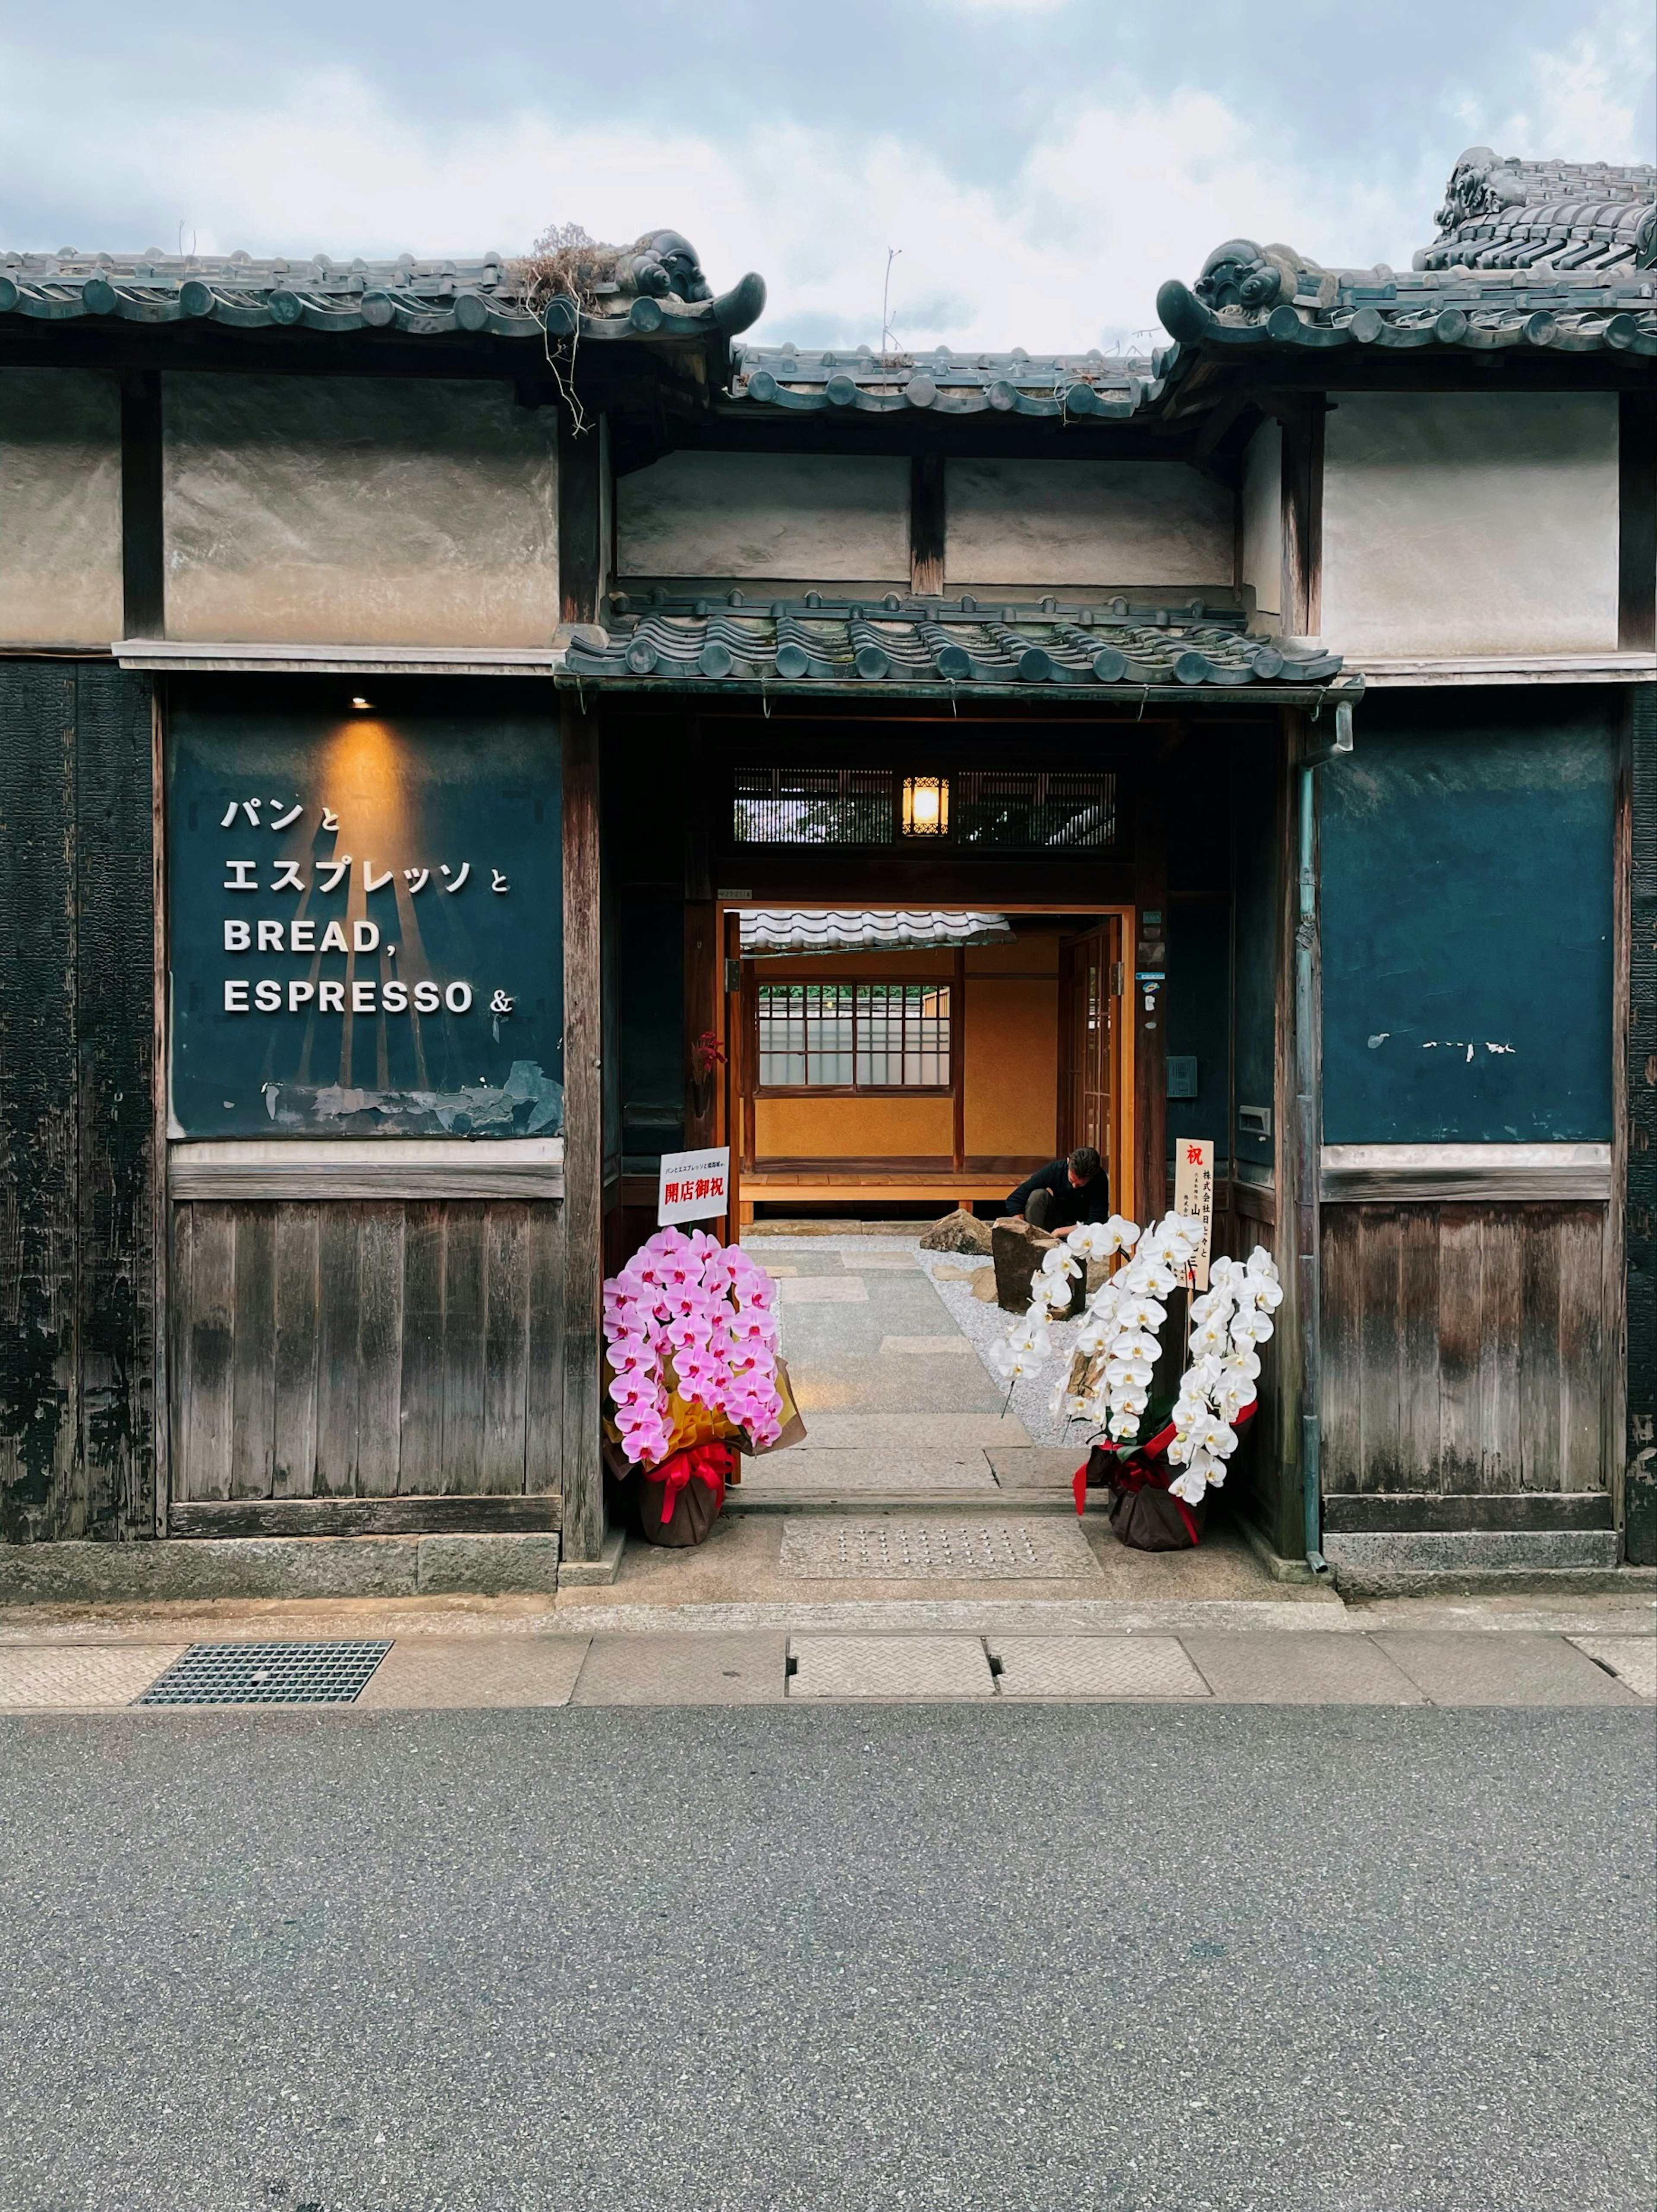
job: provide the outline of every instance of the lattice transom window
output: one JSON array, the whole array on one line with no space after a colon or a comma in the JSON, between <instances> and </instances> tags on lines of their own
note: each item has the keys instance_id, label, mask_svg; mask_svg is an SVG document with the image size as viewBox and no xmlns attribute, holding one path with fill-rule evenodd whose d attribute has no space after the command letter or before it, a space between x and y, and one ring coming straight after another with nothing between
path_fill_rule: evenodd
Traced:
<instances>
[{"instance_id":1,"label":"lattice transom window","mask_svg":"<svg viewBox=\"0 0 1657 2212\"><path fill-rule=\"evenodd\" d=\"M858 846L951 845L981 851L1089 855L1115 850L1121 833L1116 774L1109 769L972 769L913 774L889 769L774 767L737 769L733 776L731 834L734 846Z\"/></svg>"},{"instance_id":2,"label":"lattice transom window","mask_svg":"<svg viewBox=\"0 0 1657 2212\"><path fill-rule=\"evenodd\" d=\"M950 988L947 984L924 982L814 982L760 984L756 990L758 1088L762 1091L835 1091L949 1090L951 1082Z\"/></svg>"}]
</instances>

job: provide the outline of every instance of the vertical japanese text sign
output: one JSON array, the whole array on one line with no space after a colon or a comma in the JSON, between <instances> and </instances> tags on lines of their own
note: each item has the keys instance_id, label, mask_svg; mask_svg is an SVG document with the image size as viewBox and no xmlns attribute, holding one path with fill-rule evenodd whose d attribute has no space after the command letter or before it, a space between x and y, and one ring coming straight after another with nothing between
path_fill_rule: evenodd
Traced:
<instances>
[{"instance_id":1,"label":"vertical japanese text sign","mask_svg":"<svg viewBox=\"0 0 1657 2212\"><path fill-rule=\"evenodd\" d=\"M728 1206L730 1151L726 1148L662 1155L659 1193L659 1227L725 1214Z\"/></svg>"},{"instance_id":2,"label":"vertical japanese text sign","mask_svg":"<svg viewBox=\"0 0 1657 2212\"><path fill-rule=\"evenodd\" d=\"M1202 1238L1193 1262L1194 1286L1199 1292L1208 1290L1213 1213L1213 1140L1180 1139L1176 1147L1174 1212L1181 1217L1201 1221Z\"/></svg>"}]
</instances>

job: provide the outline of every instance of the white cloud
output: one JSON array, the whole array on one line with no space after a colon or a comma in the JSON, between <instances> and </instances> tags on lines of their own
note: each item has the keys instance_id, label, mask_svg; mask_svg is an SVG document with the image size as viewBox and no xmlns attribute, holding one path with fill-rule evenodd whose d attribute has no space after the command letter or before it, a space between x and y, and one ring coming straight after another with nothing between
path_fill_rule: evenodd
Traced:
<instances>
[{"instance_id":1,"label":"white cloud","mask_svg":"<svg viewBox=\"0 0 1657 2212\"><path fill-rule=\"evenodd\" d=\"M1539 50L1529 57L1527 88L1518 104L1497 118L1472 101L1460 108L1477 143L1489 143L1497 153L1530 159L1631 162L1653 159L1654 42L1649 0L1609 0L1560 48Z\"/></svg>"},{"instance_id":2,"label":"white cloud","mask_svg":"<svg viewBox=\"0 0 1657 2212\"><path fill-rule=\"evenodd\" d=\"M301 96L133 120L112 141L94 100L66 112L62 104L13 97L10 160L35 179L37 196L77 205L88 171L98 173L102 205L173 210L162 239L111 234L76 240L82 246L172 246L180 219L203 251L382 255L518 250L549 222L573 220L615 241L668 222L693 238L716 286L757 267L771 289L762 336L877 342L888 248L901 248L893 272L892 324L906 346L1081 350L1138 331L1154 337L1156 287L1169 275L1192 279L1208 250L1229 235L1284 240L1320 260L1402 263L1426 237L1442 173L1401 200L1363 179L1261 151L1259 132L1217 96L1205 94L1080 107L993 189L913 144L770 123L718 141L689 128L671 137L616 122L576 129L524 112L483 128L417 126L349 71L308 79Z\"/></svg>"}]
</instances>

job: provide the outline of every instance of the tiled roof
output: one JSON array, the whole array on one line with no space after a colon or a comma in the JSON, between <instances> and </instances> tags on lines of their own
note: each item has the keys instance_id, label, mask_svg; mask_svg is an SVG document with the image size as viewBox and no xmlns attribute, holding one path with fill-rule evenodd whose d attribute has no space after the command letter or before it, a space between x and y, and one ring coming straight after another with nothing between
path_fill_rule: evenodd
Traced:
<instances>
[{"instance_id":1,"label":"tiled roof","mask_svg":"<svg viewBox=\"0 0 1657 2212\"><path fill-rule=\"evenodd\" d=\"M543 313L525 307L519 276L509 258L491 252L476 260L418 260L408 253L393 261L253 259L243 252L219 258L149 253L122 256L64 250L56 254L0 253L0 313L54 321L94 317L157 325L205 320L242 330L289 326L340 333L382 329L423 337L459 331L544 343L545 335L638 338L728 336L751 325L764 306L764 282L755 275L717 297L700 281L693 289L707 296L689 299L610 284L599 287L586 313L567 295L555 295Z\"/></svg>"},{"instance_id":2,"label":"tiled roof","mask_svg":"<svg viewBox=\"0 0 1657 2212\"><path fill-rule=\"evenodd\" d=\"M1003 915L938 910L893 910L763 909L742 912L739 918L740 949L746 957L810 955L875 950L913 950L1011 942L1015 935Z\"/></svg>"},{"instance_id":3,"label":"tiled roof","mask_svg":"<svg viewBox=\"0 0 1657 2212\"><path fill-rule=\"evenodd\" d=\"M1238 610L1138 605L1120 598L1102 606L980 605L969 595L955 601L889 598L873 602L833 602L814 592L799 599L749 605L738 592L717 609L707 600L656 594L638 609L613 596L613 627L586 626L572 634L565 664L569 673L594 678L873 683L955 686L1067 685L1095 689L1181 686L1220 688L1321 683L1341 671L1341 657L1247 634Z\"/></svg>"},{"instance_id":4,"label":"tiled roof","mask_svg":"<svg viewBox=\"0 0 1657 2212\"><path fill-rule=\"evenodd\" d=\"M988 412L1083 420L1126 419L1155 390L1149 359L1110 359L1096 350L1080 356L1029 356L1020 349L1007 354L955 353L943 347L928 355L878 354L867 348L814 352L786 345L740 349L731 389L735 398L786 410L886 413L917 409L944 416Z\"/></svg>"},{"instance_id":5,"label":"tiled roof","mask_svg":"<svg viewBox=\"0 0 1657 2212\"><path fill-rule=\"evenodd\" d=\"M1416 269L1535 270L1606 271L1649 268L1657 258L1657 167L1523 161L1477 147L1462 155L1452 174L1444 205L1438 210L1439 237L1413 258Z\"/></svg>"},{"instance_id":6,"label":"tiled roof","mask_svg":"<svg viewBox=\"0 0 1657 2212\"><path fill-rule=\"evenodd\" d=\"M1477 352L1521 347L1569 353L1606 349L1657 355L1657 170L1503 161L1479 148L1463 156L1453 175L1436 242L1416 254L1411 270L1326 269L1284 247L1234 239L1211 253L1193 288L1172 281L1158 292L1158 313L1181 346L1290 345L1325 349L1355 345L1405 349L1442 344Z\"/></svg>"}]
</instances>

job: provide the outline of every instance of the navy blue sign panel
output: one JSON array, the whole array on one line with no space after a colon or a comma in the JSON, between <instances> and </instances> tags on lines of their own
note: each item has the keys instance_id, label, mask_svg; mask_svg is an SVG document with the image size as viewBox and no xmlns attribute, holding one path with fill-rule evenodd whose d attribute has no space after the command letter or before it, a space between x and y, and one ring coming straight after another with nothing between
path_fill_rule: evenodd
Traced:
<instances>
[{"instance_id":1,"label":"navy blue sign panel","mask_svg":"<svg viewBox=\"0 0 1657 2212\"><path fill-rule=\"evenodd\" d=\"M1552 690L1506 692L1463 703L1466 695L1381 694L1358 709L1356 752L1321 770L1324 1140L1331 1143L1607 1141L1611 1134L1614 738L1606 714L1583 714Z\"/></svg>"},{"instance_id":2,"label":"navy blue sign panel","mask_svg":"<svg viewBox=\"0 0 1657 2212\"><path fill-rule=\"evenodd\" d=\"M172 694L167 820L173 1124L185 1136L521 1136L559 1133L562 1126L561 822L556 724L536 695L513 711L479 714L479 689L434 683L363 684L346 678L176 684Z\"/></svg>"}]
</instances>

